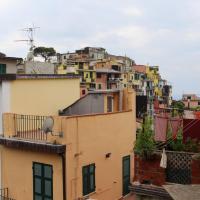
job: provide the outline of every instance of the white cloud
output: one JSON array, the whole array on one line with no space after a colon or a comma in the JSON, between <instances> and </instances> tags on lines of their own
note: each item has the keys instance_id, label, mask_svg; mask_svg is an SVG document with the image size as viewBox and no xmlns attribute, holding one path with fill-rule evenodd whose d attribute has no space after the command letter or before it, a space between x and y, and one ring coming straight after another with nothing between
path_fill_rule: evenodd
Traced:
<instances>
[{"instance_id":1,"label":"white cloud","mask_svg":"<svg viewBox=\"0 0 200 200\"><path fill-rule=\"evenodd\" d=\"M121 11L124 15L129 16L142 16L142 14L143 14L141 10L135 7L125 7L127 8L123 8Z\"/></svg>"}]
</instances>

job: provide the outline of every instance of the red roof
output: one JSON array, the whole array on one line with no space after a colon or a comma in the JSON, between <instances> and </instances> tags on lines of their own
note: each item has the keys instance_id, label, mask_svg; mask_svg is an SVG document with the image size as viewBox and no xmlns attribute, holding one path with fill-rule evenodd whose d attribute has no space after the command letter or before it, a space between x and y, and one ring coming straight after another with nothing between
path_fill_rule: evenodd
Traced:
<instances>
[{"instance_id":1,"label":"red roof","mask_svg":"<svg viewBox=\"0 0 200 200\"><path fill-rule=\"evenodd\" d=\"M142 73L146 73L146 66L144 65L134 65L133 68L136 72Z\"/></svg>"}]
</instances>

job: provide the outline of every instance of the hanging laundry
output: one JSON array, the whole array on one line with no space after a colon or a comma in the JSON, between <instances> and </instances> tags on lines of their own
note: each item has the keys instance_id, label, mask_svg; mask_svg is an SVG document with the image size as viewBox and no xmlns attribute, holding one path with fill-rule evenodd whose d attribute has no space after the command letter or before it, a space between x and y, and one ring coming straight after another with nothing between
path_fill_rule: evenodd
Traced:
<instances>
[{"instance_id":1,"label":"hanging laundry","mask_svg":"<svg viewBox=\"0 0 200 200\"><path fill-rule=\"evenodd\" d=\"M162 155L160 163L160 167L165 168L167 168L167 156L164 148L162 154Z\"/></svg>"},{"instance_id":2,"label":"hanging laundry","mask_svg":"<svg viewBox=\"0 0 200 200\"><path fill-rule=\"evenodd\" d=\"M168 118L164 116L155 116L154 123L154 127L155 133L154 137L155 141L160 141L165 142L167 139L167 130Z\"/></svg>"},{"instance_id":3,"label":"hanging laundry","mask_svg":"<svg viewBox=\"0 0 200 200\"><path fill-rule=\"evenodd\" d=\"M174 140L175 138L176 140L177 136L181 123L181 119L177 118L172 118L168 120L170 121L169 122L171 126L172 132L172 136Z\"/></svg>"}]
</instances>

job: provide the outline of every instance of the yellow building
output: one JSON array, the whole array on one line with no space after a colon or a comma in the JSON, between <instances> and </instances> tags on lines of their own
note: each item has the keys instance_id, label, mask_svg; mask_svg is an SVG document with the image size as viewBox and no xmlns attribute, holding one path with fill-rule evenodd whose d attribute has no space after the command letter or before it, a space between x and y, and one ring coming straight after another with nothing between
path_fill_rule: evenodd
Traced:
<instances>
[{"instance_id":1,"label":"yellow building","mask_svg":"<svg viewBox=\"0 0 200 200\"><path fill-rule=\"evenodd\" d=\"M80 98L80 80L78 76L58 75L20 75L12 74L6 75L0 75L1 84L0 82L0 127L2 123L2 113L7 112L11 112L21 114L44 115L57 115L60 108L65 107L71 104L75 101Z\"/></svg>"},{"instance_id":2,"label":"yellow building","mask_svg":"<svg viewBox=\"0 0 200 200\"><path fill-rule=\"evenodd\" d=\"M124 102L124 112L107 113L77 116L53 116L54 124L52 134L44 134L36 125L34 130L31 125L21 129L20 124L29 122L33 118L29 116L18 118L15 114L7 113L4 114L4 136L0 138L2 163L1 161L2 183L2 188L8 188L9 192L9 197L18 200L45 199L64 200L85 199L89 198L99 200L117 200L128 194L128 186L133 177L133 158L132 151L135 138L135 93L129 90L125 90L123 98ZM42 125L38 122L38 126Z\"/></svg>"},{"instance_id":3,"label":"yellow building","mask_svg":"<svg viewBox=\"0 0 200 200\"><path fill-rule=\"evenodd\" d=\"M78 72L77 69L78 71L78 63L77 65L74 61L74 63L71 63L67 65L68 64L60 64L57 68L57 74L76 74L77 76Z\"/></svg>"},{"instance_id":4,"label":"yellow building","mask_svg":"<svg viewBox=\"0 0 200 200\"><path fill-rule=\"evenodd\" d=\"M146 69L147 78L151 80L153 82L154 90L154 95L157 96L160 94L159 89L159 80L160 76L159 71L159 67L157 66L147 66Z\"/></svg>"},{"instance_id":5,"label":"yellow building","mask_svg":"<svg viewBox=\"0 0 200 200\"><path fill-rule=\"evenodd\" d=\"M81 77L81 85L85 85L87 88L88 89L94 89L96 86L96 74L95 67L91 65L90 66L90 62L78 62L78 70L77 68L78 73Z\"/></svg>"}]
</instances>

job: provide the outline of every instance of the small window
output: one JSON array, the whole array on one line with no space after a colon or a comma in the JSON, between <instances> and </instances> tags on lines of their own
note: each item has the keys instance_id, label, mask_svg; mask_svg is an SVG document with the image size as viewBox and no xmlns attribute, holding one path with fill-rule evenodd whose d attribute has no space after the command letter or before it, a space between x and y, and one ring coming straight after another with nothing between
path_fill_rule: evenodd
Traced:
<instances>
[{"instance_id":1,"label":"small window","mask_svg":"<svg viewBox=\"0 0 200 200\"><path fill-rule=\"evenodd\" d=\"M86 91L84 90L82 90L82 95L85 95L86 93Z\"/></svg>"},{"instance_id":2,"label":"small window","mask_svg":"<svg viewBox=\"0 0 200 200\"><path fill-rule=\"evenodd\" d=\"M86 166L85 165L82 169L83 185L83 194L84 196L89 194L95 191L96 186L95 185L95 164L91 164Z\"/></svg>"},{"instance_id":3,"label":"small window","mask_svg":"<svg viewBox=\"0 0 200 200\"><path fill-rule=\"evenodd\" d=\"M62 58L66 59L66 56L65 56Z\"/></svg>"},{"instance_id":4,"label":"small window","mask_svg":"<svg viewBox=\"0 0 200 200\"><path fill-rule=\"evenodd\" d=\"M128 85L124 84L124 88L128 87L126 86Z\"/></svg>"},{"instance_id":5,"label":"small window","mask_svg":"<svg viewBox=\"0 0 200 200\"><path fill-rule=\"evenodd\" d=\"M67 66L65 65L63 65L63 69L66 70L67 68Z\"/></svg>"},{"instance_id":6,"label":"small window","mask_svg":"<svg viewBox=\"0 0 200 200\"><path fill-rule=\"evenodd\" d=\"M99 73L97 73L97 78L101 78L101 74Z\"/></svg>"},{"instance_id":7,"label":"small window","mask_svg":"<svg viewBox=\"0 0 200 200\"><path fill-rule=\"evenodd\" d=\"M101 84L98 84L98 89L102 89L102 88Z\"/></svg>"},{"instance_id":8,"label":"small window","mask_svg":"<svg viewBox=\"0 0 200 200\"><path fill-rule=\"evenodd\" d=\"M33 190L34 200L38 200L39 199L44 200L48 199L49 200L53 200L53 169L51 165L50 165L39 163L34 162L33 165Z\"/></svg>"}]
</instances>

